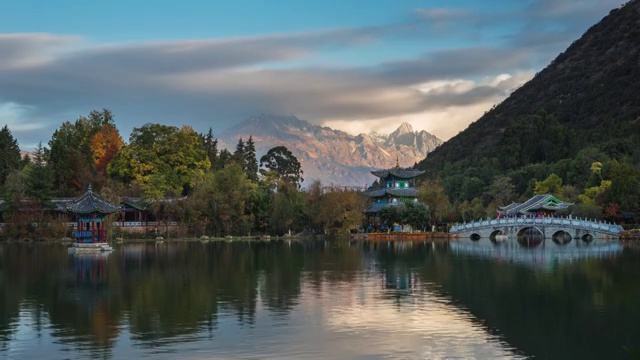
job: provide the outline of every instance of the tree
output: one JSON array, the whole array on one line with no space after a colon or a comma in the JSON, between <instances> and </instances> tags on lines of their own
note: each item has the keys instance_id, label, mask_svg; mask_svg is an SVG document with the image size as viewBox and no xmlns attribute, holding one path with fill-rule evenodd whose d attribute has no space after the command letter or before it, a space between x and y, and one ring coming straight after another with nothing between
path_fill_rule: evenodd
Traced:
<instances>
[{"instance_id":1,"label":"tree","mask_svg":"<svg viewBox=\"0 0 640 360\"><path fill-rule=\"evenodd\" d=\"M34 199L40 206L45 206L53 196L53 174L50 166L47 162L47 150L40 142L34 153L32 164L29 166L26 178L26 191L27 195Z\"/></svg>"},{"instance_id":2,"label":"tree","mask_svg":"<svg viewBox=\"0 0 640 360\"><path fill-rule=\"evenodd\" d=\"M449 212L451 208L451 204L440 182L436 180L423 182L419 188L419 200L428 206L431 221L436 223L441 223L444 218Z\"/></svg>"},{"instance_id":3,"label":"tree","mask_svg":"<svg viewBox=\"0 0 640 360\"><path fill-rule=\"evenodd\" d=\"M195 183L195 180L211 167L208 157L201 144L199 135L188 126L183 126L180 130L176 127L157 124L147 124L140 128L134 128L130 138L130 143L117 154L107 168L107 174L126 183L133 183L139 186L143 191L145 199L155 199L165 196L172 196L187 195Z\"/></svg>"},{"instance_id":4,"label":"tree","mask_svg":"<svg viewBox=\"0 0 640 360\"><path fill-rule=\"evenodd\" d=\"M276 180L281 180L295 184L299 189L300 183L304 180L302 177L303 172L300 164L297 158L284 146L278 146L269 150L260 160L260 167L262 168L261 173L268 178L272 176L276 178Z\"/></svg>"},{"instance_id":5,"label":"tree","mask_svg":"<svg viewBox=\"0 0 640 360\"><path fill-rule=\"evenodd\" d=\"M550 194L556 196L562 193L562 187L563 181L560 177L555 174L550 174L545 180L541 181L536 181L534 189L534 195Z\"/></svg>"},{"instance_id":6,"label":"tree","mask_svg":"<svg viewBox=\"0 0 640 360\"><path fill-rule=\"evenodd\" d=\"M514 194L515 188L512 181L510 177L506 176L495 176L489 188L487 194L493 199L494 199L497 205L502 206L508 205L512 199Z\"/></svg>"},{"instance_id":7,"label":"tree","mask_svg":"<svg viewBox=\"0 0 640 360\"><path fill-rule=\"evenodd\" d=\"M233 154L233 161L234 161L239 164L244 168L244 164L245 160L244 156L245 148L245 144L242 138L239 138L239 139L236 145L236 148Z\"/></svg>"},{"instance_id":8,"label":"tree","mask_svg":"<svg viewBox=\"0 0 640 360\"><path fill-rule=\"evenodd\" d=\"M204 151L207 153L207 156L211 164L212 169L220 169L219 163L218 152L218 141L213 135L211 127L206 135L201 135L202 142Z\"/></svg>"},{"instance_id":9,"label":"tree","mask_svg":"<svg viewBox=\"0 0 640 360\"><path fill-rule=\"evenodd\" d=\"M362 223L363 217L362 212L365 205L365 200L362 195L358 192L337 187L332 187L320 193L318 205L318 214L316 220L325 233L333 235L342 233L343 234L356 227ZM318 196L317 189L309 189L316 193L307 200Z\"/></svg>"},{"instance_id":10,"label":"tree","mask_svg":"<svg viewBox=\"0 0 640 360\"><path fill-rule=\"evenodd\" d=\"M2 194L5 201L4 207L1 209L6 220L7 216L20 208L20 201L26 198L26 188L25 184L27 175L28 168L26 168L21 171L17 170L13 170L7 177L4 186Z\"/></svg>"},{"instance_id":11,"label":"tree","mask_svg":"<svg viewBox=\"0 0 640 360\"><path fill-rule=\"evenodd\" d=\"M479 220L485 217L486 213L482 200L479 198L474 198L470 203L470 210L471 216L473 220Z\"/></svg>"},{"instance_id":12,"label":"tree","mask_svg":"<svg viewBox=\"0 0 640 360\"><path fill-rule=\"evenodd\" d=\"M391 205L386 205L378 212L378 216L382 222L387 228L389 233L393 228L395 223L400 223L402 220L401 214L397 206Z\"/></svg>"},{"instance_id":13,"label":"tree","mask_svg":"<svg viewBox=\"0 0 640 360\"><path fill-rule=\"evenodd\" d=\"M101 126L99 130L95 133L91 139L90 145L93 155L94 165L95 169L98 173L105 174L108 165L119 151L124 145L124 142L117 129L108 123Z\"/></svg>"},{"instance_id":14,"label":"tree","mask_svg":"<svg viewBox=\"0 0 640 360\"><path fill-rule=\"evenodd\" d=\"M20 150L17 141L13 136L7 125L5 125L0 131L0 186L4 186L7 176L15 170L19 169L21 161Z\"/></svg>"},{"instance_id":15,"label":"tree","mask_svg":"<svg viewBox=\"0 0 640 360\"><path fill-rule=\"evenodd\" d=\"M60 195L72 196L81 191L85 191L88 184L92 179L95 172L96 157L94 157L94 149L102 153L98 158L105 163L110 160L112 150L111 146L118 145L106 143L117 139L118 135L113 136L113 132L117 133L113 115L107 108L100 111L93 110L87 117L82 116L73 123L66 121L54 133L49 143L50 153L49 159L54 176L54 185ZM102 141L93 137L103 129L108 132Z\"/></svg>"},{"instance_id":16,"label":"tree","mask_svg":"<svg viewBox=\"0 0 640 360\"><path fill-rule=\"evenodd\" d=\"M231 163L215 173L215 183L216 191L211 201L213 227L218 234L221 230L225 235L240 234L244 235L249 232L253 219L252 215L247 212L247 205L254 195L257 189L257 185L248 180L241 166L235 163Z\"/></svg>"},{"instance_id":17,"label":"tree","mask_svg":"<svg viewBox=\"0 0 640 360\"><path fill-rule=\"evenodd\" d=\"M303 214L304 201L301 194L295 184L287 182L283 182L278 186L278 191L272 194L270 218L269 219L270 227L276 234L281 235L291 230L301 218Z\"/></svg>"},{"instance_id":18,"label":"tree","mask_svg":"<svg viewBox=\"0 0 640 360\"><path fill-rule=\"evenodd\" d=\"M250 180L257 183L258 181L258 162L256 154L255 144L251 135L245 144L244 151L244 169L247 176Z\"/></svg>"},{"instance_id":19,"label":"tree","mask_svg":"<svg viewBox=\"0 0 640 360\"><path fill-rule=\"evenodd\" d=\"M424 204L416 202L406 202L403 211L402 209L401 215L403 223L410 225L414 229L421 229L423 232L429 222L430 218L429 214L428 209Z\"/></svg>"}]
</instances>

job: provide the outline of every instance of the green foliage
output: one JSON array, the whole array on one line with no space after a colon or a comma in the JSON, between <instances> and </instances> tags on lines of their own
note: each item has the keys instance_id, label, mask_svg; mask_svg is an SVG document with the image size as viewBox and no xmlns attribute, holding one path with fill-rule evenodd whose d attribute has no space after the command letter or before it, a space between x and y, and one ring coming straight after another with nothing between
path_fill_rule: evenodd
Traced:
<instances>
[{"instance_id":1,"label":"green foliage","mask_svg":"<svg viewBox=\"0 0 640 360\"><path fill-rule=\"evenodd\" d=\"M223 166L219 163L218 152L218 142L217 138L214 138L213 133L211 127L206 135L200 135L202 143L203 148L206 153L211 165L211 169L219 169Z\"/></svg>"},{"instance_id":2,"label":"green foliage","mask_svg":"<svg viewBox=\"0 0 640 360\"><path fill-rule=\"evenodd\" d=\"M333 235L346 233L350 230L355 228L362 223L363 217L362 211L365 205L365 200L362 194L351 190L347 190L337 187L330 187L320 196L318 207L318 212L316 220L323 229L325 233Z\"/></svg>"},{"instance_id":3,"label":"green foliage","mask_svg":"<svg viewBox=\"0 0 640 360\"><path fill-rule=\"evenodd\" d=\"M26 194L37 202L40 206L44 207L54 196L53 185L53 173L50 166L47 161L47 150L40 142L34 153L32 164L27 168L26 183Z\"/></svg>"},{"instance_id":4,"label":"green foliage","mask_svg":"<svg viewBox=\"0 0 640 360\"><path fill-rule=\"evenodd\" d=\"M216 234L233 235L247 235L250 231L253 220L253 216L247 211L248 205L257 189L257 185L249 180L240 165L232 163L215 173L214 182L215 180L215 192L212 197L212 202L210 208L212 221Z\"/></svg>"},{"instance_id":5,"label":"green foliage","mask_svg":"<svg viewBox=\"0 0 640 360\"><path fill-rule=\"evenodd\" d=\"M12 171L19 169L21 163L20 150L17 141L13 136L7 125L5 125L0 131L0 187L4 185L7 178Z\"/></svg>"},{"instance_id":6,"label":"green foliage","mask_svg":"<svg viewBox=\"0 0 640 360\"><path fill-rule=\"evenodd\" d=\"M299 221L303 213L304 200L294 183L284 182L279 185L278 190L272 194L270 214L269 217L269 224L271 231L278 235L282 235L289 232L301 230Z\"/></svg>"},{"instance_id":7,"label":"green foliage","mask_svg":"<svg viewBox=\"0 0 640 360\"><path fill-rule=\"evenodd\" d=\"M501 206L505 206L511 203L515 191L515 187L510 177L506 176L495 176L489 188L487 194L495 201L497 205Z\"/></svg>"},{"instance_id":8,"label":"green foliage","mask_svg":"<svg viewBox=\"0 0 640 360\"><path fill-rule=\"evenodd\" d=\"M382 208L378 213L378 217L380 218L381 222L387 227L390 232L395 223L400 223L402 220L402 216L398 206L388 205Z\"/></svg>"},{"instance_id":9,"label":"green foliage","mask_svg":"<svg viewBox=\"0 0 640 360\"><path fill-rule=\"evenodd\" d=\"M441 223L452 207L452 206L447 196L444 191L444 189L439 181L424 181L419 188L419 199L422 203L427 205L429 209L429 217L433 223Z\"/></svg>"},{"instance_id":10,"label":"green foliage","mask_svg":"<svg viewBox=\"0 0 640 360\"><path fill-rule=\"evenodd\" d=\"M104 125L108 125L115 129L116 128L112 113L106 108L101 112L93 110L88 117L81 117L73 123L66 121L54 133L49 143L50 153L50 162L54 176L54 184L58 194L64 196L73 196L81 191L85 191L89 183L95 174L93 153L91 147L91 141Z\"/></svg>"},{"instance_id":11,"label":"green foliage","mask_svg":"<svg viewBox=\"0 0 640 360\"><path fill-rule=\"evenodd\" d=\"M561 193L563 180L555 174L550 174L546 179L542 181L537 181L535 184L534 191L534 195L549 194L556 196Z\"/></svg>"},{"instance_id":12,"label":"green foliage","mask_svg":"<svg viewBox=\"0 0 640 360\"><path fill-rule=\"evenodd\" d=\"M107 171L110 176L126 183L134 183L142 189L144 197L148 199L155 199L165 196L173 196L186 195L194 185L196 178L202 175L204 171L210 168L211 164L206 152L201 145L201 137L188 126L180 128L156 124L147 124L140 128L134 128L130 138L130 143L119 152L108 166Z\"/></svg>"},{"instance_id":13,"label":"green foliage","mask_svg":"<svg viewBox=\"0 0 640 360\"><path fill-rule=\"evenodd\" d=\"M297 158L284 146L276 146L268 151L260 160L261 174L268 179L276 179L295 184L299 188L300 184L303 180L302 176L303 172L300 164Z\"/></svg>"},{"instance_id":14,"label":"green foliage","mask_svg":"<svg viewBox=\"0 0 640 360\"><path fill-rule=\"evenodd\" d=\"M402 222L411 226L414 230L418 229L424 231L430 221L430 217L427 206L421 203L413 202L406 202L401 212Z\"/></svg>"}]
</instances>

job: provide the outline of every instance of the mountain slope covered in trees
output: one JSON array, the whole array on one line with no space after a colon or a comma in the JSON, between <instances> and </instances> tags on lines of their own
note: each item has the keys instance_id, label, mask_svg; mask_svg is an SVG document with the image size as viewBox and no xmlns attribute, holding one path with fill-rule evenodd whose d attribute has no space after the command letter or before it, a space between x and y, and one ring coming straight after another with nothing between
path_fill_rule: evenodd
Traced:
<instances>
[{"instance_id":1,"label":"mountain slope covered in trees","mask_svg":"<svg viewBox=\"0 0 640 360\"><path fill-rule=\"evenodd\" d=\"M613 182L611 190L600 203L625 202L623 208L639 211L638 166L640 162L640 0L634 0L615 10L591 28L530 81L459 134L440 146L417 166L432 177L441 179L446 193L455 202L485 196L485 203L489 201L485 194L497 175L506 175L514 182L516 193L522 197L530 195L533 191L534 179L540 181L552 174L558 175L566 185L574 186L573 193L582 191L599 183L602 179L631 178L633 182L624 184ZM603 163L602 169L596 175L590 166L595 162ZM611 194L618 191L618 198Z\"/></svg>"}]
</instances>

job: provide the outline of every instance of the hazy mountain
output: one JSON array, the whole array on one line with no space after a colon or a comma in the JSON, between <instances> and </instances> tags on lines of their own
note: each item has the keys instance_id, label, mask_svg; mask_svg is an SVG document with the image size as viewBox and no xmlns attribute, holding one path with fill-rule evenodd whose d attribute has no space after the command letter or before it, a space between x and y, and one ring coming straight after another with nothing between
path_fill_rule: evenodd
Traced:
<instances>
[{"instance_id":1,"label":"hazy mountain","mask_svg":"<svg viewBox=\"0 0 640 360\"><path fill-rule=\"evenodd\" d=\"M260 115L249 119L220 134L219 139L232 153L239 138L246 141L250 135L253 136L259 158L274 146L285 145L299 160L303 168L305 183L309 183L314 179L318 179L327 184L331 183L340 185L363 186L370 184L375 179L370 173L371 168L387 168L395 166L397 160L402 167L412 166L443 142L426 131L415 132L409 124L402 124L396 131L388 135L373 133L353 136L345 132L311 124L294 116Z\"/></svg>"},{"instance_id":2,"label":"hazy mountain","mask_svg":"<svg viewBox=\"0 0 640 360\"><path fill-rule=\"evenodd\" d=\"M417 166L421 169L427 169L432 176L449 176L453 173L479 177L487 183L495 172L513 171L534 164L558 164L552 171L564 175L565 181L571 180L573 170L567 165L585 148L592 147L612 158L638 162L640 143L640 0L634 0L611 12L571 45L530 81L515 91L510 96L456 136L447 141ZM448 174L442 172L446 164Z\"/></svg>"}]
</instances>

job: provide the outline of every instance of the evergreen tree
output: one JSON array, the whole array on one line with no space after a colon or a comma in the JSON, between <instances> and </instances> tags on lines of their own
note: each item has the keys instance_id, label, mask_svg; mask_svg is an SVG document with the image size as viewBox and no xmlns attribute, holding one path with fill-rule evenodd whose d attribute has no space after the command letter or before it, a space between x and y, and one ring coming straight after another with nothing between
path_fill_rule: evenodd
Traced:
<instances>
[{"instance_id":1,"label":"evergreen tree","mask_svg":"<svg viewBox=\"0 0 640 360\"><path fill-rule=\"evenodd\" d=\"M12 135L7 125L5 125L0 131L0 186L4 186L7 176L14 170L19 168L21 163L20 152L17 141Z\"/></svg>"},{"instance_id":2,"label":"evergreen tree","mask_svg":"<svg viewBox=\"0 0 640 360\"><path fill-rule=\"evenodd\" d=\"M201 135L203 143L203 148L207 154L207 158L208 157L211 164L211 169L219 169L218 152L217 145L218 147L218 141L213 135L211 127L206 135Z\"/></svg>"},{"instance_id":3,"label":"evergreen tree","mask_svg":"<svg viewBox=\"0 0 640 360\"><path fill-rule=\"evenodd\" d=\"M40 142L34 154L32 164L31 164L27 173L26 182L27 190L26 188L27 195L37 201L41 206L46 204L53 196L53 184L54 180L51 166L47 163L48 149L42 146L42 143Z\"/></svg>"},{"instance_id":4,"label":"evergreen tree","mask_svg":"<svg viewBox=\"0 0 640 360\"><path fill-rule=\"evenodd\" d=\"M252 136L250 136L244 147L244 169L248 179L254 182L258 183L258 161L257 161L255 145L253 141Z\"/></svg>"},{"instance_id":5,"label":"evergreen tree","mask_svg":"<svg viewBox=\"0 0 640 360\"><path fill-rule=\"evenodd\" d=\"M226 149L222 149L219 154L219 163L218 168L221 169L225 168L232 160L233 159L233 155Z\"/></svg>"},{"instance_id":6,"label":"evergreen tree","mask_svg":"<svg viewBox=\"0 0 640 360\"><path fill-rule=\"evenodd\" d=\"M245 150L245 144L242 138L239 138L236 148L233 154L233 161L234 161L238 164L244 169L245 158L244 154Z\"/></svg>"}]
</instances>

